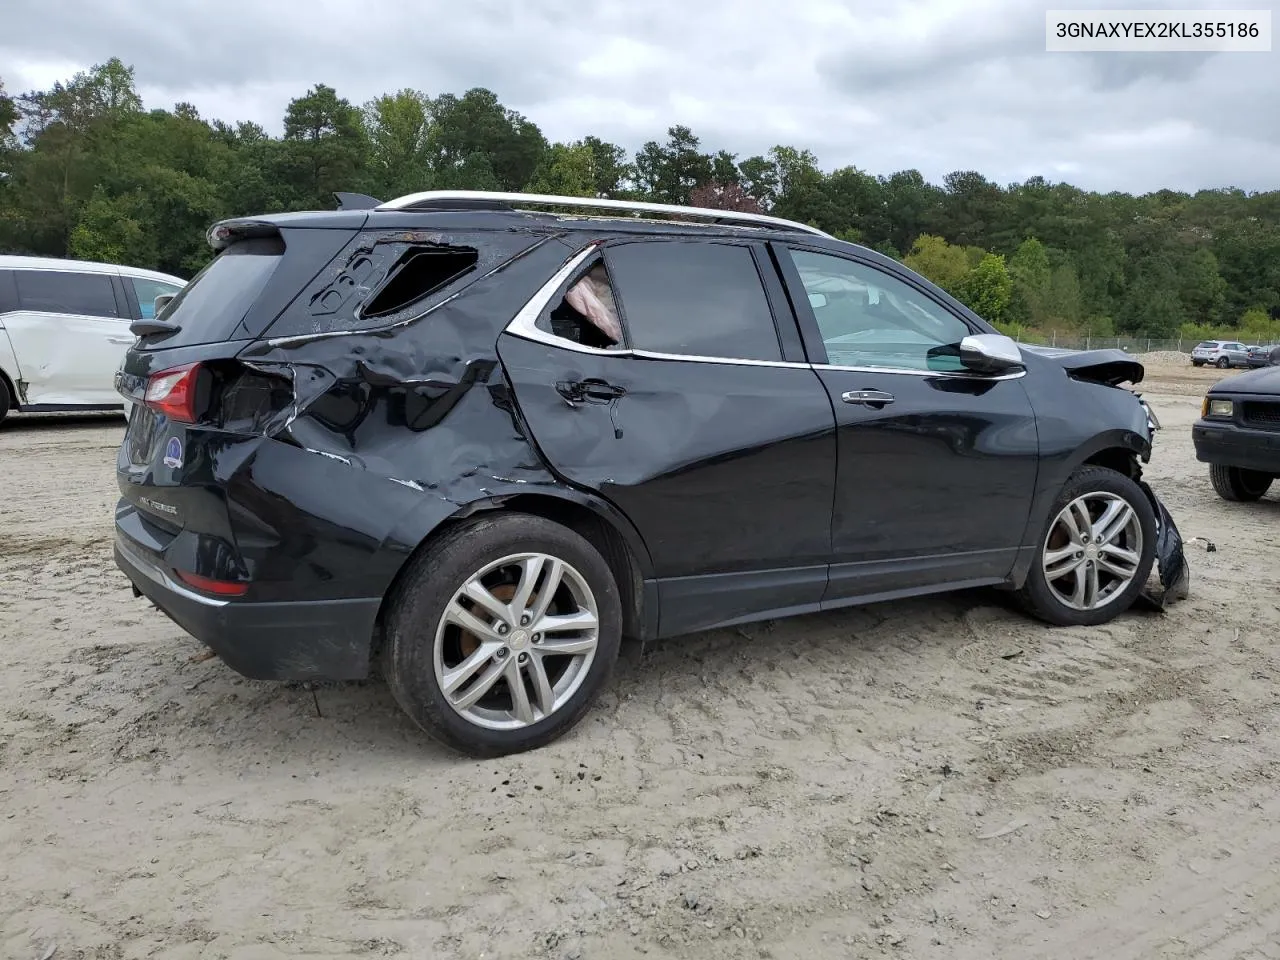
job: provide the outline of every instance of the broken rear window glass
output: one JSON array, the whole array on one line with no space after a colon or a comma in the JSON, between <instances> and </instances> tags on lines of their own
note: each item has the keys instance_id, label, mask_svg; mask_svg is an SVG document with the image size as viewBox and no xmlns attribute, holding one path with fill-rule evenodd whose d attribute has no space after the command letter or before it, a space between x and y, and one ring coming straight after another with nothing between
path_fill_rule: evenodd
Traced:
<instances>
[{"instance_id":1,"label":"broken rear window glass","mask_svg":"<svg viewBox=\"0 0 1280 960\"><path fill-rule=\"evenodd\" d=\"M366 305L362 314L368 318L384 317L397 313L426 298L473 269L478 261L478 253L473 247L434 247L412 247L406 250L389 273L388 279Z\"/></svg>"},{"instance_id":2,"label":"broken rear window glass","mask_svg":"<svg viewBox=\"0 0 1280 960\"><path fill-rule=\"evenodd\" d=\"M623 346L623 335L611 283L603 261L597 261L569 287L564 296L549 314L550 332L569 341L597 348L617 348Z\"/></svg>"}]
</instances>

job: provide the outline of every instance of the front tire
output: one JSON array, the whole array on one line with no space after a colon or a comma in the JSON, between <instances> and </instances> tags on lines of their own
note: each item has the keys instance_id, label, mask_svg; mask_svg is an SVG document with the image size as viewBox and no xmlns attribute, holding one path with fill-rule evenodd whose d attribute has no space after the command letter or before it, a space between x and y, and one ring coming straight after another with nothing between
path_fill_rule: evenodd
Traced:
<instances>
[{"instance_id":1,"label":"front tire","mask_svg":"<svg viewBox=\"0 0 1280 960\"><path fill-rule=\"evenodd\" d=\"M9 392L8 385L4 377L0 377L0 422L3 422L12 408L13 402Z\"/></svg>"},{"instance_id":2,"label":"front tire","mask_svg":"<svg viewBox=\"0 0 1280 960\"><path fill-rule=\"evenodd\" d=\"M1056 625L1095 625L1108 622L1128 610L1146 583L1155 560L1157 524L1153 506L1143 490L1132 479L1108 468L1089 466L1074 473L1051 508L1049 522L1041 536L1032 569L1016 595L1022 606L1035 617Z\"/></svg>"},{"instance_id":3,"label":"front tire","mask_svg":"<svg viewBox=\"0 0 1280 960\"><path fill-rule=\"evenodd\" d=\"M613 671L621 641L622 608L615 577L598 550L573 530L529 514L503 513L476 519L453 529L412 562L392 599L386 620L387 642L382 670L399 705L429 735L454 749L476 757L492 757L534 749L557 739L580 721Z\"/></svg>"},{"instance_id":4,"label":"front tire","mask_svg":"<svg viewBox=\"0 0 1280 960\"><path fill-rule=\"evenodd\" d=\"M1255 502L1267 493L1273 481L1272 476L1265 473L1233 467L1210 464L1210 479L1215 490L1222 499L1233 502Z\"/></svg>"}]
</instances>

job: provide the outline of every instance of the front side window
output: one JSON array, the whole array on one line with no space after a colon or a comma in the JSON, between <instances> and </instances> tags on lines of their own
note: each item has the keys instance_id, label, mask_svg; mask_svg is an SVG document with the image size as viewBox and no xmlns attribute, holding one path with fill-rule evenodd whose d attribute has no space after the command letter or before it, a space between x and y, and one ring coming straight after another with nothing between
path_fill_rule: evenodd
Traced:
<instances>
[{"instance_id":1,"label":"front side window","mask_svg":"<svg viewBox=\"0 0 1280 960\"><path fill-rule=\"evenodd\" d=\"M157 297L164 295L175 295L181 291L182 287L171 283L135 277L130 277L130 281L133 285L138 300L142 319L155 319L155 307L154 302Z\"/></svg>"},{"instance_id":2,"label":"front side window","mask_svg":"<svg viewBox=\"0 0 1280 960\"><path fill-rule=\"evenodd\" d=\"M963 321L908 284L876 268L836 256L800 250L789 251L812 308L831 365L946 372L962 371L958 347L961 340L972 332Z\"/></svg>"},{"instance_id":3,"label":"front side window","mask_svg":"<svg viewBox=\"0 0 1280 960\"><path fill-rule=\"evenodd\" d=\"M746 246L706 241L659 240L622 243L609 248L606 256L614 291L619 301L633 349L684 356L781 361L781 349L772 313L751 249Z\"/></svg>"},{"instance_id":4,"label":"front side window","mask_svg":"<svg viewBox=\"0 0 1280 960\"><path fill-rule=\"evenodd\" d=\"M116 318L120 317L109 275L56 270L16 270L15 275L19 300L23 310L61 314Z\"/></svg>"}]
</instances>

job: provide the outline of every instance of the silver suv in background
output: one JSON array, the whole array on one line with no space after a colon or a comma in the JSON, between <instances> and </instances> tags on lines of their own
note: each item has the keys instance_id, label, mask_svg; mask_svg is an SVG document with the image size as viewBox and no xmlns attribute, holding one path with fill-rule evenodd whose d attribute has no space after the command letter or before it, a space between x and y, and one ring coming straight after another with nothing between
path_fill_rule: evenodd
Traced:
<instances>
[{"instance_id":1,"label":"silver suv in background","mask_svg":"<svg viewBox=\"0 0 1280 960\"><path fill-rule=\"evenodd\" d=\"M1225 369L1237 366L1248 366L1248 349L1244 344L1234 341L1206 340L1198 344L1191 352L1191 362L1197 367L1209 364Z\"/></svg>"}]
</instances>

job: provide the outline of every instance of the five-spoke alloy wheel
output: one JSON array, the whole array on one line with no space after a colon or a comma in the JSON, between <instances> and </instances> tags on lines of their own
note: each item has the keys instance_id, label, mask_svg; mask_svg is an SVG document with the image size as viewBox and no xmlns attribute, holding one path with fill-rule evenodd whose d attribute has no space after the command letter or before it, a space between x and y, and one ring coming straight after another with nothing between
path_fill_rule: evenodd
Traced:
<instances>
[{"instance_id":1,"label":"five-spoke alloy wheel","mask_svg":"<svg viewBox=\"0 0 1280 960\"><path fill-rule=\"evenodd\" d=\"M383 671L398 702L424 730L455 749L477 756L492 756L535 748L553 740L579 721L611 672L620 646L621 608L615 577L598 550L574 531L543 518L525 514L502 513L463 524L432 543L410 565L388 611Z\"/></svg>"}]
</instances>

